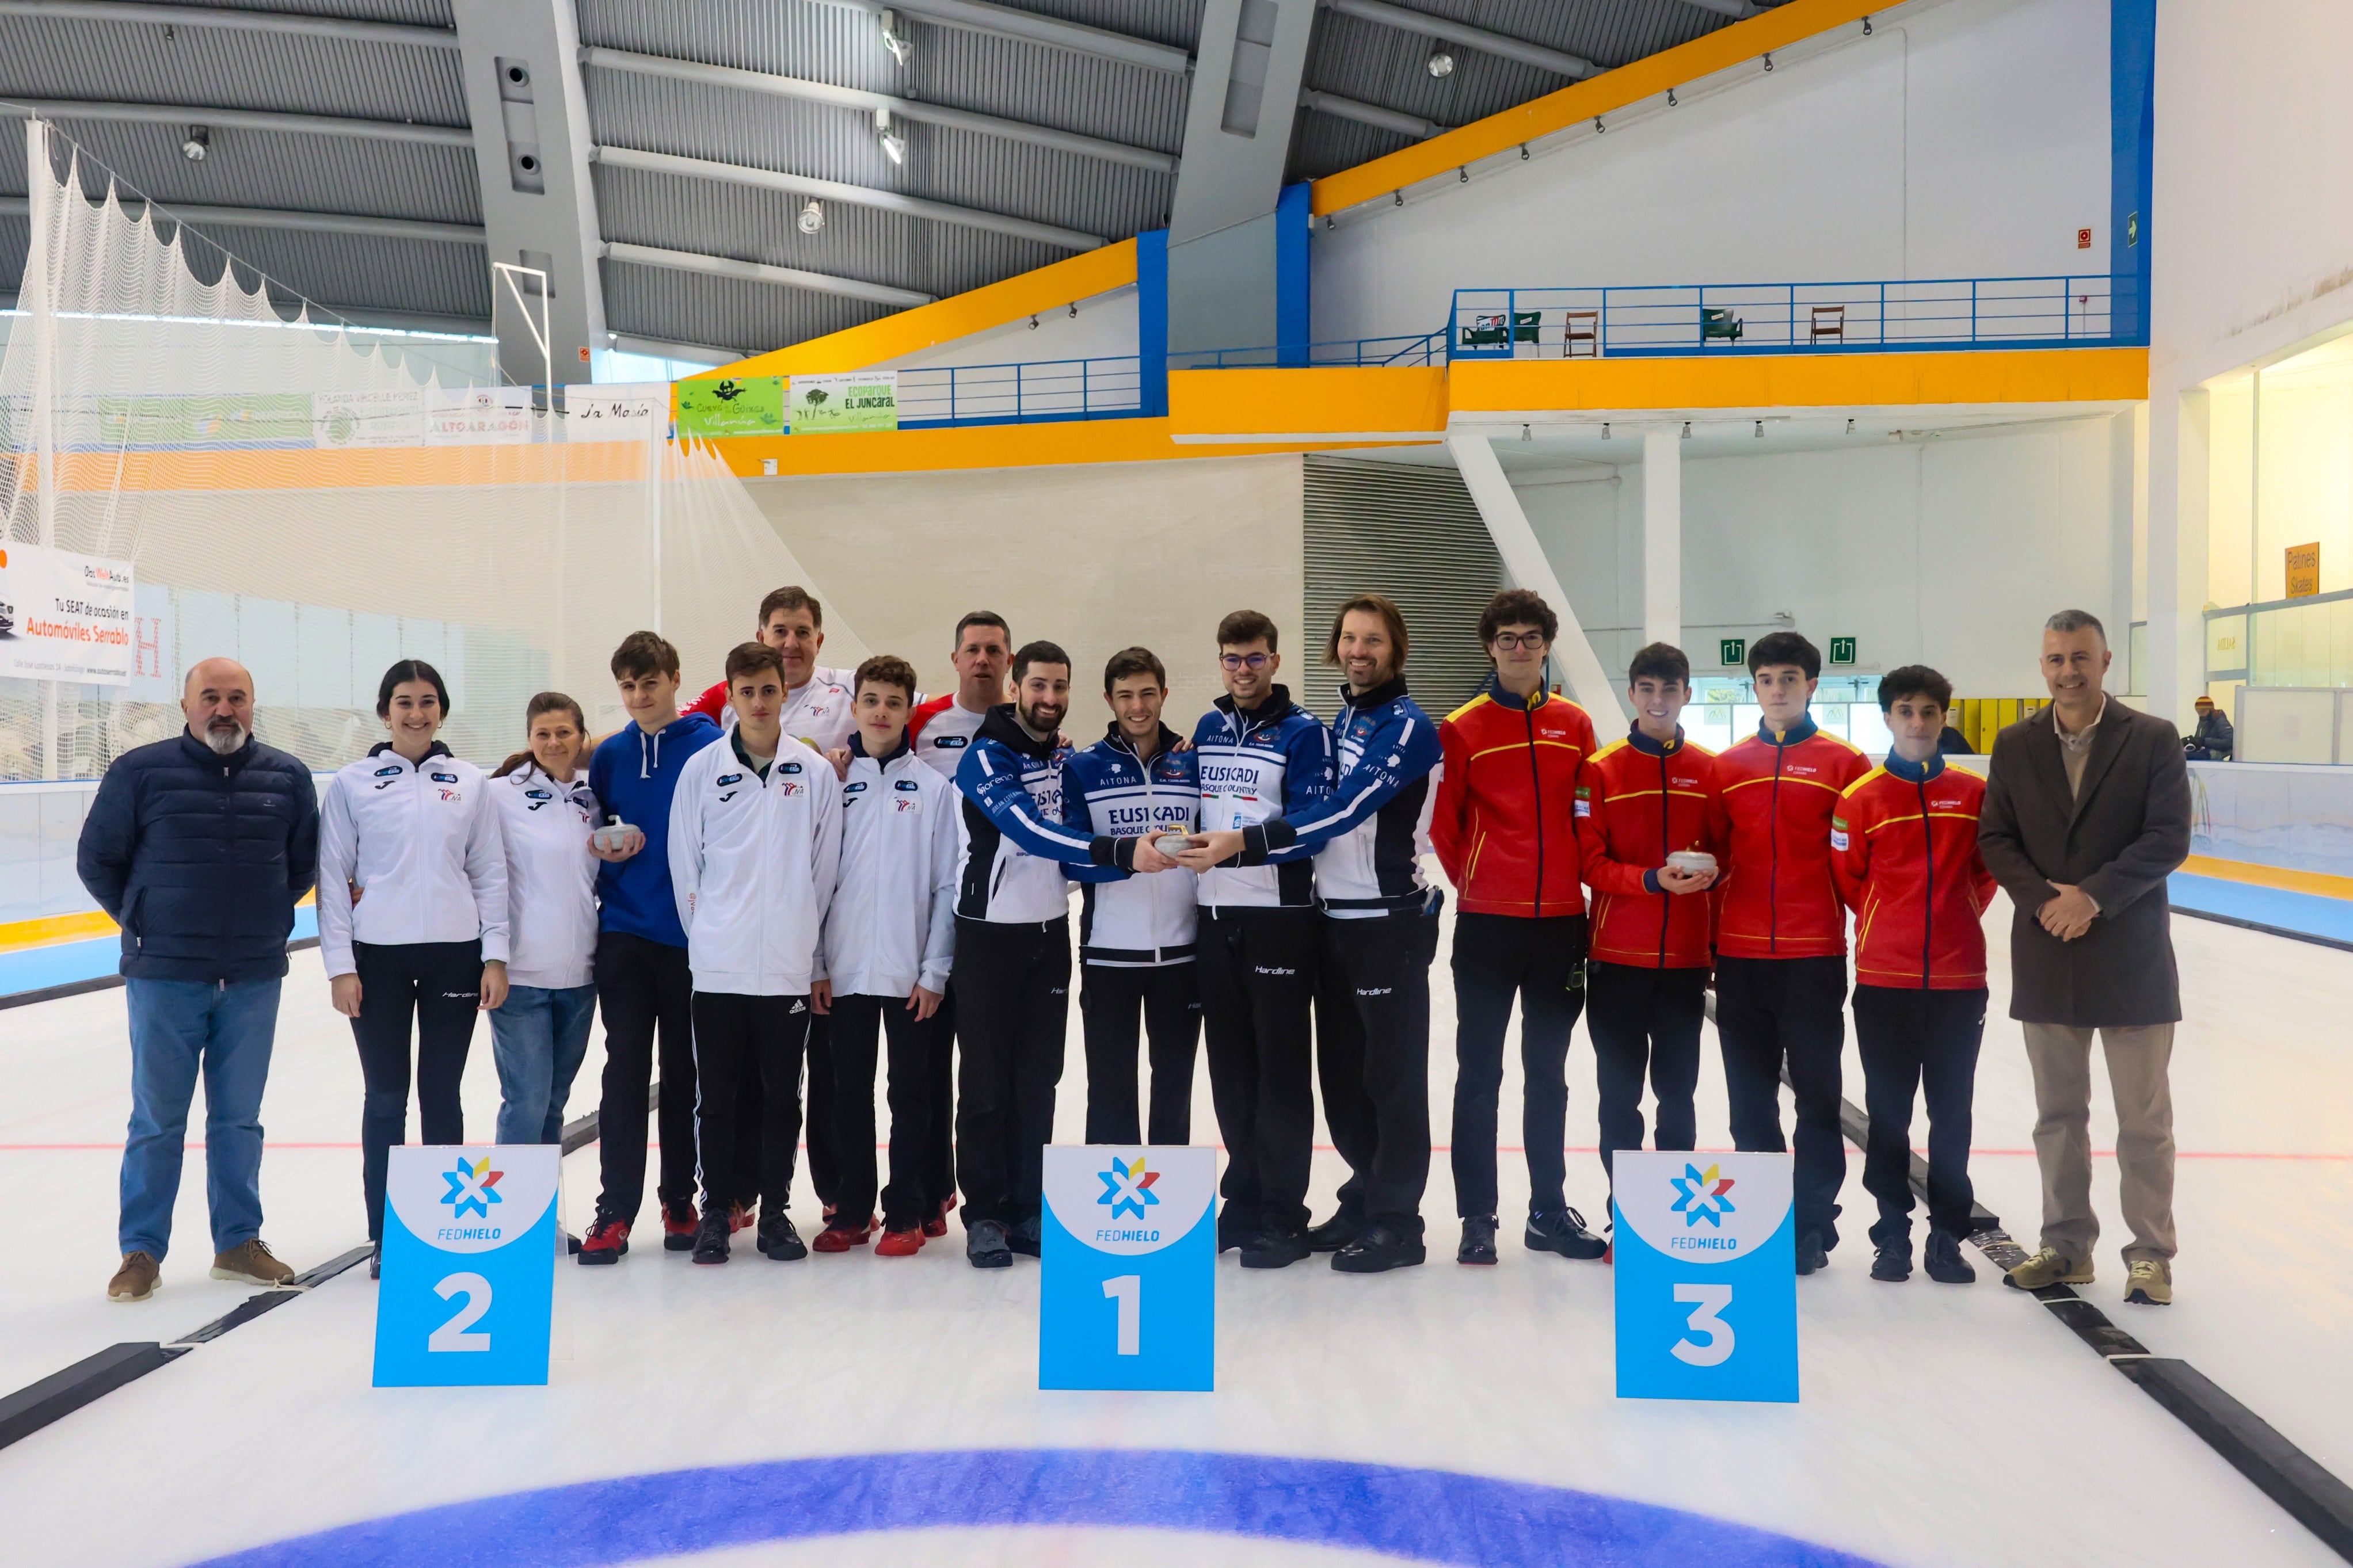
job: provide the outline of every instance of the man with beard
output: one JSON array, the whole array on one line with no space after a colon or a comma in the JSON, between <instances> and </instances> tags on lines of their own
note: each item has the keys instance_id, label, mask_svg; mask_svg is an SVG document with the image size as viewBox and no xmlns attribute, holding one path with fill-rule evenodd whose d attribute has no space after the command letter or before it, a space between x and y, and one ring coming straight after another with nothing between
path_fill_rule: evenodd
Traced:
<instances>
[{"instance_id":1,"label":"man with beard","mask_svg":"<svg viewBox=\"0 0 2353 1568\"><path fill-rule=\"evenodd\" d=\"M120 1268L108 1287L110 1300L137 1302L153 1295L168 1244L193 1092L201 1072L208 1105L205 1144L216 1279L269 1287L294 1277L260 1239L261 1107L296 902L313 886L320 818L311 773L299 759L253 740L254 680L239 663L213 658L192 668L183 689L184 734L126 752L108 768L81 829L78 874L100 906L120 924L132 1057L132 1108L121 1175Z\"/></svg>"}]
</instances>

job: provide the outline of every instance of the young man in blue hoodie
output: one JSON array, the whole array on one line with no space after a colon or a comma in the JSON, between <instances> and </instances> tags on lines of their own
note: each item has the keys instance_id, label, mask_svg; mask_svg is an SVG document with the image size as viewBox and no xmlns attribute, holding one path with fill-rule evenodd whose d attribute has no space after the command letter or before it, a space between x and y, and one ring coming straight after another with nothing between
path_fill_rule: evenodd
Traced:
<instances>
[{"instance_id":1,"label":"young man in blue hoodie","mask_svg":"<svg viewBox=\"0 0 2353 1568\"><path fill-rule=\"evenodd\" d=\"M602 1187L595 1220L578 1254L581 1264L615 1264L622 1254L643 1202L650 1087L658 1032L661 1084L659 1195L667 1249L691 1250L696 1235L695 1063L691 1029L692 977L666 852L672 797L683 764L723 734L721 727L702 714L680 715L677 701L681 666L675 647L654 632L639 631L622 640L610 666L631 724L599 743L589 764L589 782L609 826L627 826L618 844L598 844L600 921L594 972L607 1033L599 1138Z\"/></svg>"}]
</instances>

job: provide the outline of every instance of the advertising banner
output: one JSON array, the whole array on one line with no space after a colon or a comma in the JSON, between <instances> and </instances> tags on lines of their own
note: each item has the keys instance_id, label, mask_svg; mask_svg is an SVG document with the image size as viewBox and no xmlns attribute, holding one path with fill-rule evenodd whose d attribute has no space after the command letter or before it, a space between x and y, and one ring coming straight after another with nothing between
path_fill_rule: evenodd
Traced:
<instances>
[{"instance_id":1,"label":"advertising banner","mask_svg":"<svg viewBox=\"0 0 2353 1568\"><path fill-rule=\"evenodd\" d=\"M312 429L315 445L322 449L368 447L412 447L425 445L426 410L424 388L396 390L315 392L311 396L313 410Z\"/></svg>"},{"instance_id":2,"label":"advertising banner","mask_svg":"<svg viewBox=\"0 0 2353 1568\"><path fill-rule=\"evenodd\" d=\"M791 430L793 434L845 433L897 430L898 423L896 371L867 371L841 374L791 376Z\"/></svg>"},{"instance_id":3,"label":"advertising banner","mask_svg":"<svg viewBox=\"0 0 2353 1568\"><path fill-rule=\"evenodd\" d=\"M427 389L425 394L426 444L429 446L470 446L526 443L533 439L538 416L533 407L533 390L525 386L459 389Z\"/></svg>"},{"instance_id":4,"label":"advertising banner","mask_svg":"<svg viewBox=\"0 0 2353 1568\"><path fill-rule=\"evenodd\" d=\"M373 1384L379 1387L544 1384L548 1381L554 1264L564 1242L557 1220L560 1148L550 1144L516 1146L397 1146L390 1151L376 1321Z\"/></svg>"},{"instance_id":5,"label":"advertising banner","mask_svg":"<svg viewBox=\"0 0 2353 1568\"><path fill-rule=\"evenodd\" d=\"M1214 1387L1215 1150L1201 1146L1064 1146L1045 1149L1039 1342L1040 1389L1209 1391Z\"/></svg>"},{"instance_id":6,"label":"advertising banner","mask_svg":"<svg viewBox=\"0 0 2353 1568\"><path fill-rule=\"evenodd\" d=\"M565 437L568 442L641 442L666 435L670 413L671 390L669 383L575 384L565 387Z\"/></svg>"},{"instance_id":7,"label":"advertising banner","mask_svg":"<svg viewBox=\"0 0 2353 1568\"><path fill-rule=\"evenodd\" d=\"M1791 1159L1788 1153L1698 1153L1620 1150L1613 1156L1617 1395L1621 1398L1661 1398L1795 1403L1799 1398Z\"/></svg>"},{"instance_id":8,"label":"advertising banner","mask_svg":"<svg viewBox=\"0 0 2353 1568\"><path fill-rule=\"evenodd\" d=\"M95 402L100 440L109 446L170 449L280 447L306 443L311 437L312 395L299 393L152 394L125 397L100 397Z\"/></svg>"},{"instance_id":9,"label":"advertising banner","mask_svg":"<svg viewBox=\"0 0 2353 1568\"><path fill-rule=\"evenodd\" d=\"M35 545L0 544L0 677L64 680L106 685L128 685L133 672L135 595L131 564Z\"/></svg>"},{"instance_id":10,"label":"advertising banner","mask_svg":"<svg viewBox=\"0 0 2353 1568\"><path fill-rule=\"evenodd\" d=\"M786 430L783 378L770 376L684 381L675 384L677 431L681 438L698 437L710 438L757 435L781 435Z\"/></svg>"}]
</instances>

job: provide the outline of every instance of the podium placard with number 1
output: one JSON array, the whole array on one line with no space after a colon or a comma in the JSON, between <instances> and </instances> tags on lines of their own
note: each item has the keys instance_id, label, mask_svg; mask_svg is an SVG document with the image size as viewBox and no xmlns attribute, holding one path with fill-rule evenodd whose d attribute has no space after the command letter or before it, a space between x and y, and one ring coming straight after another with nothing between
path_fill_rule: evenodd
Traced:
<instances>
[{"instance_id":1,"label":"podium placard with number 1","mask_svg":"<svg viewBox=\"0 0 2353 1568\"><path fill-rule=\"evenodd\" d=\"M548 1382L554 1266L558 1246L557 1192L561 1150L554 1146L399 1146L390 1152L377 1310L374 1383L378 1387L544 1384Z\"/></svg>"},{"instance_id":2,"label":"podium placard with number 1","mask_svg":"<svg viewBox=\"0 0 2353 1568\"><path fill-rule=\"evenodd\" d=\"M1617 1394L1620 1397L1787 1402L1799 1400L1791 1157L1788 1154L1618 1151L1613 1157Z\"/></svg>"},{"instance_id":3,"label":"podium placard with number 1","mask_svg":"<svg viewBox=\"0 0 2353 1568\"><path fill-rule=\"evenodd\" d=\"M1205 1146L1050 1146L1045 1149L1039 1363L1040 1389L1209 1391L1214 1379L1215 1151Z\"/></svg>"}]
</instances>

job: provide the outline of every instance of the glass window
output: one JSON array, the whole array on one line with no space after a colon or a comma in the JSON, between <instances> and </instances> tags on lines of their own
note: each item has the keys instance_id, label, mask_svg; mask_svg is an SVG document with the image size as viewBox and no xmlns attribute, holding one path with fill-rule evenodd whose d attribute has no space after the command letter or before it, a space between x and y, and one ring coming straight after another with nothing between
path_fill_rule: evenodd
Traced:
<instances>
[{"instance_id":1,"label":"glass window","mask_svg":"<svg viewBox=\"0 0 2353 1568\"><path fill-rule=\"evenodd\" d=\"M2228 616L2217 616L2206 621L2206 667L2211 679L2242 673L2247 667L2247 615L2241 614Z\"/></svg>"},{"instance_id":2,"label":"glass window","mask_svg":"<svg viewBox=\"0 0 2353 1568\"><path fill-rule=\"evenodd\" d=\"M2210 385L2208 489L2209 600L2219 606L2250 603L2255 399L2255 377L2251 374Z\"/></svg>"},{"instance_id":3,"label":"glass window","mask_svg":"<svg viewBox=\"0 0 2353 1568\"><path fill-rule=\"evenodd\" d=\"M2319 544L2318 593L2353 586L2353 337L2343 337L2263 370L2257 378L2256 432L2259 469L2253 485L2257 521L2253 563L2254 601L2264 602L2287 596L2285 557L2290 547ZM2241 602L2217 596L2219 605Z\"/></svg>"}]
</instances>

